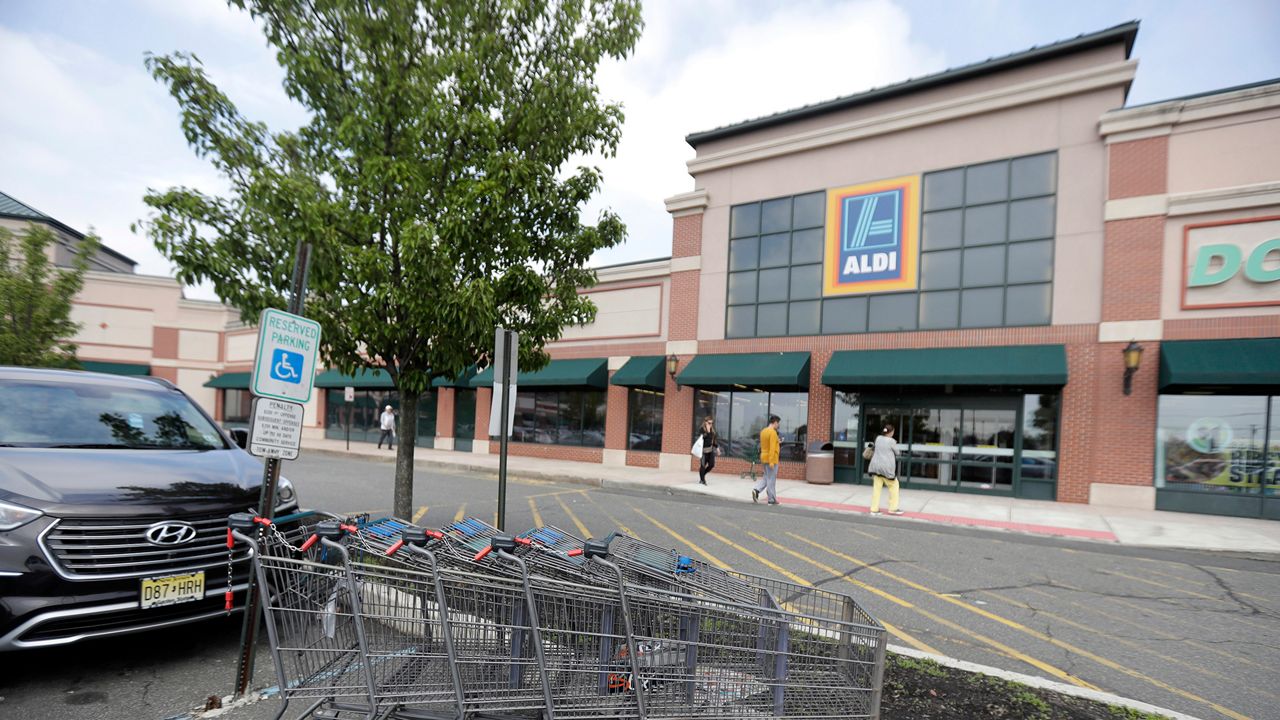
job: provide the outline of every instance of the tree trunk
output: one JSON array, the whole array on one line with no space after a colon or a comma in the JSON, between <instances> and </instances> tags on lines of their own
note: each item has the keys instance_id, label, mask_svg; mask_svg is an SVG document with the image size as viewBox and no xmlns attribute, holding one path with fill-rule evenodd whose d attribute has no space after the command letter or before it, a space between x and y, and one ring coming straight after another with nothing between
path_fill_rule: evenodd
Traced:
<instances>
[{"instance_id":1,"label":"tree trunk","mask_svg":"<svg viewBox=\"0 0 1280 720\"><path fill-rule=\"evenodd\" d=\"M393 506L393 515L399 518L408 519L413 516L413 485L414 455L416 443L417 409L420 395L416 392L400 391L400 415L398 419L398 436L399 443L397 452Z\"/></svg>"}]
</instances>

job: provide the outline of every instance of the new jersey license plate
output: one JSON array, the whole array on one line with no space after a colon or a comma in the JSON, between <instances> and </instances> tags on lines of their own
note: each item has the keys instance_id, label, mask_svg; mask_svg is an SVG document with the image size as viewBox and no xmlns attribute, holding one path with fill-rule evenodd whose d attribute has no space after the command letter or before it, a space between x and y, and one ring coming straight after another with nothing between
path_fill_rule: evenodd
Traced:
<instances>
[{"instance_id":1,"label":"new jersey license plate","mask_svg":"<svg viewBox=\"0 0 1280 720\"><path fill-rule=\"evenodd\" d=\"M165 606L203 599L205 591L205 578L204 571L194 573L154 578L143 578L141 585L141 596L140 601L142 609Z\"/></svg>"}]
</instances>

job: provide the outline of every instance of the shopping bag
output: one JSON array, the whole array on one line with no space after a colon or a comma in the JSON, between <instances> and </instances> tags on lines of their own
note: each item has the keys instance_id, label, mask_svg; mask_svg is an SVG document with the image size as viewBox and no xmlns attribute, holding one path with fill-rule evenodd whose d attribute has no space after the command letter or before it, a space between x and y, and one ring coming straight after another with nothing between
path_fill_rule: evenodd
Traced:
<instances>
[{"instance_id":1,"label":"shopping bag","mask_svg":"<svg viewBox=\"0 0 1280 720\"><path fill-rule=\"evenodd\" d=\"M704 447L702 434L700 434L693 444L691 451L691 455L696 458L702 458Z\"/></svg>"}]
</instances>

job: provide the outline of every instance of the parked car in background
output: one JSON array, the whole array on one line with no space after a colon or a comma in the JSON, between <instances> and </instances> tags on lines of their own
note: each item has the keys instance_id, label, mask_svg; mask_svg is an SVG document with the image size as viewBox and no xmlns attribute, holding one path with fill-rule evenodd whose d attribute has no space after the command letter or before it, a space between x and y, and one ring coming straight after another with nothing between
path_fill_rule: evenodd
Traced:
<instances>
[{"instance_id":1,"label":"parked car in background","mask_svg":"<svg viewBox=\"0 0 1280 720\"><path fill-rule=\"evenodd\" d=\"M55 370L0 367L0 651L71 643L82 639L141 631L224 615L228 560L233 561L231 584L240 608L248 574L247 551L241 547L230 557L225 543L228 514L254 508L259 500L262 465L235 443L195 402L166 380ZM294 512L298 505L292 485L281 479L276 515Z\"/></svg>"}]
</instances>

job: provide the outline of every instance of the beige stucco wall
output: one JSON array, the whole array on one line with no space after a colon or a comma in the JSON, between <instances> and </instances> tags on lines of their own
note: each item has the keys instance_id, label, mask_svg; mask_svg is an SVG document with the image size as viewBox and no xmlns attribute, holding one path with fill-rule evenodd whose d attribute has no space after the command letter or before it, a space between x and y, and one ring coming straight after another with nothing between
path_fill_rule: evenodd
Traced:
<instances>
[{"instance_id":1,"label":"beige stucco wall","mask_svg":"<svg viewBox=\"0 0 1280 720\"><path fill-rule=\"evenodd\" d=\"M596 303L597 313L595 321L584 326L566 328L560 340L547 346L549 350L601 346L601 356L609 355L608 347L638 343L665 342L667 337L670 305L670 274L673 269L671 260L659 260L635 264L603 268L598 271L598 285L582 293Z\"/></svg>"},{"instance_id":2,"label":"beige stucco wall","mask_svg":"<svg viewBox=\"0 0 1280 720\"><path fill-rule=\"evenodd\" d=\"M1189 192L1280 180L1280 107L1272 109L1178 126L1169 139L1168 188L1170 193Z\"/></svg>"},{"instance_id":3,"label":"beige stucco wall","mask_svg":"<svg viewBox=\"0 0 1280 720\"><path fill-rule=\"evenodd\" d=\"M729 208L735 204L938 170L967 164L1056 150L1059 157L1055 257L1071 259L1055 263L1053 309L1054 324L1099 322L1100 317L1106 164L1105 149L1096 129L1099 115L1124 103L1124 87L1115 86L1080 94L1014 107L940 123L699 173L695 178L697 187L707 192L709 200L703 224L698 340L723 339L726 294ZM1001 77L957 86L974 93L1008 81ZM1092 62L1113 57L1109 53L1089 54ZM1033 76L1043 79L1046 73L1037 71ZM1082 60L1068 64L1077 70Z\"/></svg>"}]
</instances>

